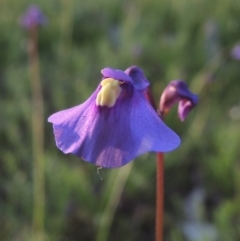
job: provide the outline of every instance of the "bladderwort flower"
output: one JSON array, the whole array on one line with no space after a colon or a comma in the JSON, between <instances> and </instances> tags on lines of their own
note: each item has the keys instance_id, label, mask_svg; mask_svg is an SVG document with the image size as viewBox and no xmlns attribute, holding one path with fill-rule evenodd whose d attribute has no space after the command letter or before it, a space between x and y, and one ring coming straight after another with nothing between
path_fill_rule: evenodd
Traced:
<instances>
[{"instance_id":1,"label":"bladderwort flower","mask_svg":"<svg viewBox=\"0 0 240 241\"><path fill-rule=\"evenodd\" d=\"M44 25L47 23L47 19L45 15L43 14L41 10L37 5L33 4L32 5L31 4L27 10L26 10L25 14L22 15L20 19L20 23L22 27L28 30L34 28L39 25Z\"/></svg>"},{"instance_id":2,"label":"bladderwort flower","mask_svg":"<svg viewBox=\"0 0 240 241\"><path fill-rule=\"evenodd\" d=\"M160 103L159 107L161 116L165 116L173 105L178 102L178 115L181 121L184 121L187 116L192 109L197 105L198 101L198 96L189 91L187 84L184 81L180 80L174 80L173 82L172 80L164 90L162 95L160 99Z\"/></svg>"},{"instance_id":3,"label":"bladderwort flower","mask_svg":"<svg viewBox=\"0 0 240 241\"><path fill-rule=\"evenodd\" d=\"M115 168L120 167L128 163L136 157L147 152L168 152L178 147L180 143L180 138L168 127L163 122L144 96L143 92L149 85L149 81L145 78L142 70L135 66L132 66L125 71L109 68L104 68L101 72L103 76L102 80L95 91L84 103L69 109L63 110L52 115L48 119L53 125L56 144L59 149L66 154L71 153L81 158L86 161L101 167L110 168Z\"/></svg>"}]
</instances>

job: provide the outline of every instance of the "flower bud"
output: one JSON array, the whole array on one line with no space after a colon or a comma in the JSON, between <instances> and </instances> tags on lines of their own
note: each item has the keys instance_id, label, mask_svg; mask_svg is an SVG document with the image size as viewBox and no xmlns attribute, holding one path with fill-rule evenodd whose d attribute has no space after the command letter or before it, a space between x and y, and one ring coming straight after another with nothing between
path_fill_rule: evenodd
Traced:
<instances>
[{"instance_id":1,"label":"flower bud","mask_svg":"<svg viewBox=\"0 0 240 241\"><path fill-rule=\"evenodd\" d=\"M43 25L47 23L47 19L43 13L42 12L40 8L36 5L32 4L33 5L30 5L26 12L21 16L20 21L21 26L28 30L34 28L39 25Z\"/></svg>"},{"instance_id":2,"label":"flower bud","mask_svg":"<svg viewBox=\"0 0 240 241\"><path fill-rule=\"evenodd\" d=\"M165 116L173 105L178 102L178 115L181 121L184 121L190 111L197 105L198 101L198 96L189 91L187 84L184 81L180 80L175 80L170 82L163 92L163 93L160 99L160 107L159 105L161 115Z\"/></svg>"}]
</instances>

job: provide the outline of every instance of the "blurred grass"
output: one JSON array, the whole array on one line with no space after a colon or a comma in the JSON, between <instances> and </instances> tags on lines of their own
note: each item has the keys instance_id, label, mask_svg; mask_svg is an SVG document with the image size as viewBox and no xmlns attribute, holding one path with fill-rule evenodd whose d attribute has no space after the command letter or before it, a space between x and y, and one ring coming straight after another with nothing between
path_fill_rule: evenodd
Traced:
<instances>
[{"instance_id":1,"label":"blurred grass","mask_svg":"<svg viewBox=\"0 0 240 241\"><path fill-rule=\"evenodd\" d=\"M158 99L165 85L172 79L185 79L194 91L200 95L200 104L190 115L186 122L182 123L177 119L176 109L171 111L166 121L182 138L182 144L179 149L166 155L165 168L165 240L186 240L180 224L187 219L183 207L185 198L197 187L201 186L206 192L204 204L205 222L210 223L216 227L220 241L238 241L240 237L239 228L240 218L239 201L240 121L239 79L240 75L239 63L231 59L229 52L234 44L240 40L240 1L211 0L133 1L77 1L73 0L49 1L36 1L48 18L48 25L40 29L39 38L40 61L45 110L45 120L52 113L78 104L86 100L101 79L100 70L107 66L124 69L135 64L142 68L151 82L155 97ZM72 156L62 154L55 146L51 126L45 121L45 131L46 221L46 240L56 241L96 240L97 234L102 232L101 220L108 219L112 221L106 235L110 241L154 240L155 182L155 163L153 153L139 158L135 162L123 191L123 186L115 185L116 191L111 189L115 170L100 170L101 180L95 167ZM31 2L26 0L0 0L0 143L1 147L0 164L0 240L38 240L32 236L33 180L31 149L31 109L27 54L27 33L19 27L18 19ZM116 213L104 211L110 197L115 200Z\"/></svg>"}]
</instances>

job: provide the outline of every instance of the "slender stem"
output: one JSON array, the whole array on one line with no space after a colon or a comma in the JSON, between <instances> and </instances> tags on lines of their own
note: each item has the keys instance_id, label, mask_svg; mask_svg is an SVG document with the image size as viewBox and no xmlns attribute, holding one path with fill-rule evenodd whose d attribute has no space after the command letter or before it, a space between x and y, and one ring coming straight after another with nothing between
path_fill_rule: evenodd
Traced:
<instances>
[{"instance_id":1,"label":"slender stem","mask_svg":"<svg viewBox=\"0 0 240 241\"><path fill-rule=\"evenodd\" d=\"M39 60L37 47L38 31L37 27L33 27L35 28L30 29L29 34L28 52L29 56L29 65L30 77L32 100L32 113L31 117L32 127L32 141L33 163L34 192L33 213L33 231L39 235L39 240L43 240L42 239L44 232L44 208L45 204L44 189L44 153L43 149L44 129L43 119L44 117L44 113L42 89L39 71Z\"/></svg>"},{"instance_id":2,"label":"slender stem","mask_svg":"<svg viewBox=\"0 0 240 241\"><path fill-rule=\"evenodd\" d=\"M155 240L158 241L163 241L163 229L164 205L164 154L162 153L157 153L156 168L156 213L155 220L156 218L155 225ZM158 114L161 119L164 117L161 111L162 110L157 110L157 107L153 96L149 87L145 92L145 97L149 102Z\"/></svg>"},{"instance_id":3,"label":"slender stem","mask_svg":"<svg viewBox=\"0 0 240 241\"><path fill-rule=\"evenodd\" d=\"M155 235L156 241L163 241L163 227L164 207L164 157L163 153L157 153L156 174L156 212Z\"/></svg>"}]
</instances>

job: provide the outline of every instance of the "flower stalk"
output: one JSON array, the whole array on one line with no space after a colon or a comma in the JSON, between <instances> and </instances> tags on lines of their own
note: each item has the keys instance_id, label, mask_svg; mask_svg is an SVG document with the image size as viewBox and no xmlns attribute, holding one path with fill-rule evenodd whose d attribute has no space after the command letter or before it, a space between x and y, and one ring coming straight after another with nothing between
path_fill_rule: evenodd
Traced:
<instances>
[{"instance_id":1,"label":"flower stalk","mask_svg":"<svg viewBox=\"0 0 240 241\"><path fill-rule=\"evenodd\" d=\"M33 170L33 230L34 240L41 241L44 239L44 229L45 207L45 191L44 187L45 183L44 176L44 105L41 81L40 76L39 64L38 45L38 29L39 25L46 25L47 19L42 12L40 8L37 5L33 4L28 7L25 13L21 16L20 21L20 25L27 31L28 35L27 49L28 51L29 73L30 77L31 97L31 118L32 140L32 148Z\"/></svg>"},{"instance_id":2,"label":"flower stalk","mask_svg":"<svg viewBox=\"0 0 240 241\"><path fill-rule=\"evenodd\" d=\"M40 233L44 233L44 208L45 204L44 189L44 154L43 147L44 131L43 122L44 114L43 99L41 82L39 74L39 62L37 46L38 32L37 27L33 27L29 32L28 55L29 53L29 66L31 83L32 101L32 128L33 162L34 191L34 197L33 220L33 228L34 232Z\"/></svg>"},{"instance_id":3,"label":"flower stalk","mask_svg":"<svg viewBox=\"0 0 240 241\"><path fill-rule=\"evenodd\" d=\"M45 205L44 186L44 138L44 126L43 122L44 116L44 110L42 89L39 71L39 59L37 45L38 35L38 31L37 27L34 27L29 30L28 51L29 65L30 79L32 99L32 110L31 114L32 134L32 141L33 163L34 192L33 211L33 231L41 236L44 232L44 209Z\"/></svg>"},{"instance_id":4,"label":"flower stalk","mask_svg":"<svg viewBox=\"0 0 240 241\"><path fill-rule=\"evenodd\" d=\"M164 224L164 154L162 153L157 153L156 156L156 212L155 231L155 235L156 241L163 241L164 227L163 222Z\"/></svg>"},{"instance_id":5,"label":"flower stalk","mask_svg":"<svg viewBox=\"0 0 240 241\"><path fill-rule=\"evenodd\" d=\"M156 155L156 202L155 229L155 240L158 241L163 241L164 229L164 178L164 154L161 152L157 152ZM158 114L161 119L163 120L163 115L157 108L154 98L150 89L151 88L147 88L145 92L145 97L149 102L154 109Z\"/></svg>"}]
</instances>

